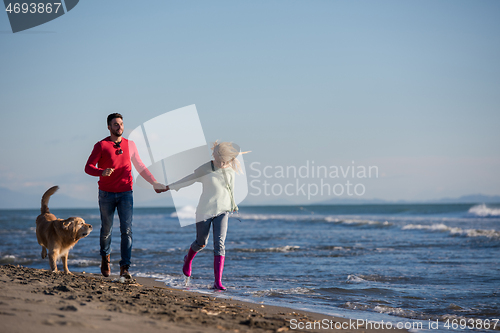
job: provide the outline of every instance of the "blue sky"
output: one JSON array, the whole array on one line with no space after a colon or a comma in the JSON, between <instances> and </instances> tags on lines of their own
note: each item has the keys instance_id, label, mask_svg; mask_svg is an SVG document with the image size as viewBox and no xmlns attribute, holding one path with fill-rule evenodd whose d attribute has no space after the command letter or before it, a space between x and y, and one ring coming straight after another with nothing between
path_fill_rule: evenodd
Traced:
<instances>
[{"instance_id":1,"label":"blue sky","mask_svg":"<svg viewBox=\"0 0 500 333\"><path fill-rule=\"evenodd\" d=\"M363 183L366 190L362 198L416 201L473 194L500 195L500 130L500 1L158 1L136 2L81 0L72 11L53 21L23 32L12 34L6 13L0 15L0 120L4 127L0 135L0 187L30 194L40 194L52 185L59 184L63 193L79 200L95 201L97 180L83 173L83 168L94 143L108 135L105 119L110 112L122 112L128 131L162 113L192 104L196 105L207 141L222 140L233 141L252 153L245 156L247 166L302 166L308 162L326 166L378 166L379 178L350 180L354 183ZM284 199L294 202L310 203L306 198L252 195L248 202L270 202ZM262 180L251 170L246 172L250 180ZM137 202L150 200L146 194L138 193ZM283 185L292 179L269 179ZM332 183L345 183L347 179L328 179ZM316 196L312 201L328 200L327 196Z\"/></svg>"}]
</instances>

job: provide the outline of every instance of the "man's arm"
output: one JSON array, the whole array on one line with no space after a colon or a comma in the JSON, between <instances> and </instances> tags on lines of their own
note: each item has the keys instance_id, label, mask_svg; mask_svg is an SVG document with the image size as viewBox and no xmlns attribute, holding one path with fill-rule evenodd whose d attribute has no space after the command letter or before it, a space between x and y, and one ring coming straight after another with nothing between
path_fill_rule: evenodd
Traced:
<instances>
[{"instance_id":1,"label":"man's arm","mask_svg":"<svg viewBox=\"0 0 500 333\"><path fill-rule=\"evenodd\" d=\"M84 169L86 173L92 176L104 176L104 172L108 169L103 169L96 166L100 158L102 150L100 143L96 143L94 146L93 150L89 157ZM111 174L112 170L111 172L108 174Z\"/></svg>"},{"instance_id":2,"label":"man's arm","mask_svg":"<svg viewBox=\"0 0 500 333\"><path fill-rule=\"evenodd\" d=\"M134 166L139 173L147 182L151 184L156 192L159 193L166 191L165 185L159 184L151 173L143 163L139 156L138 151L134 142L129 140L129 150L132 162Z\"/></svg>"},{"instance_id":3,"label":"man's arm","mask_svg":"<svg viewBox=\"0 0 500 333\"><path fill-rule=\"evenodd\" d=\"M114 168L110 168L104 169L96 167L97 164L100 158L102 150L100 143L96 143L92 152L85 166L85 172L90 175L95 176L102 176L106 177L110 175L114 172Z\"/></svg>"}]
</instances>

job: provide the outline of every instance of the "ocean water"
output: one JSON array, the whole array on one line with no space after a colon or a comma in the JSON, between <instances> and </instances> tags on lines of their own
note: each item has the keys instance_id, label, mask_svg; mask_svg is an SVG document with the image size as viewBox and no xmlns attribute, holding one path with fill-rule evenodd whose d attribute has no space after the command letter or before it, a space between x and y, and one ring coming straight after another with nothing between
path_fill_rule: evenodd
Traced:
<instances>
[{"instance_id":1,"label":"ocean water","mask_svg":"<svg viewBox=\"0 0 500 333\"><path fill-rule=\"evenodd\" d=\"M213 295L278 305L353 318L399 323L422 323L425 331L430 321L439 323L439 327L431 332L470 331L470 327L478 328L477 320L490 320L491 329L500 315L500 205L455 204L409 205L290 206L242 207L238 219L230 218L226 246L226 264L222 281L229 291ZM169 286L213 294L209 288L213 281L213 246L210 238L208 247L198 254L193 263L193 278L185 288L181 269L184 256L195 235L194 225L181 228L172 208L136 208L134 212L133 233L134 241L132 275L154 277ZM48 269L48 260L42 260L35 233L35 220L40 210L0 210L0 264L18 264L29 267ZM69 265L70 271L100 273L99 238L100 219L98 209L50 209L58 217L80 216L95 227L87 238L81 240L70 253ZM112 273L119 273L119 223L115 216L112 246ZM455 328L445 326L447 322L456 324Z\"/></svg>"}]
</instances>

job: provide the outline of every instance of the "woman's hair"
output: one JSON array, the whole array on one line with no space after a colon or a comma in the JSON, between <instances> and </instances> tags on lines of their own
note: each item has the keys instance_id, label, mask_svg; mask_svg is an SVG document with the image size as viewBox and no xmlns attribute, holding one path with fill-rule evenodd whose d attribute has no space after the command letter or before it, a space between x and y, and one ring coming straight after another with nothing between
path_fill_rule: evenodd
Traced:
<instances>
[{"instance_id":1,"label":"woman's hair","mask_svg":"<svg viewBox=\"0 0 500 333\"><path fill-rule=\"evenodd\" d=\"M233 170L237 173L243 173L239 162L237 157L240 153L239 149L235 148L231 142L221 142L215 141L212 146L213 156L217 155L221 161L227 164L228 163Z\"/></svg>"}]
</instances>

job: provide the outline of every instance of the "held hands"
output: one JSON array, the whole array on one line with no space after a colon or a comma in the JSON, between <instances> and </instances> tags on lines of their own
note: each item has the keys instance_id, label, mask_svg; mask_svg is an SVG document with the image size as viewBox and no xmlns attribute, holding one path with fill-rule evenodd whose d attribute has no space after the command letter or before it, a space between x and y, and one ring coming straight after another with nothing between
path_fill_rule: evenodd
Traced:
<instances>
[{"instance_id":1,"label":"held hands","mask_svg":"<svg viewBox=\"0 0 500 333\"><path fill-rule=\"evenodd\" d=\"M157 182L156 181L153 185L153 187L156 193L160 193L165 192L169 190L169 187ZM114 171L114 169L112 168L108 168L104 170L103 169L102 176L106 177L111 175Z\"/></svg>"},{"instance_id":2,"label":"held hands","mask_svg":"<svg viewBox=\"0 0 500 333\"><path fill-rule=\"evenodd\" d=\"M169 187L157 182L156 181L153 185L153 187L156 193L160 193L165 192L169 190Z\"/></svg>"}]
</instances>

